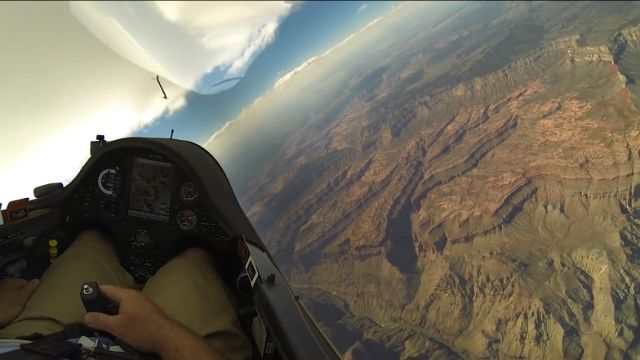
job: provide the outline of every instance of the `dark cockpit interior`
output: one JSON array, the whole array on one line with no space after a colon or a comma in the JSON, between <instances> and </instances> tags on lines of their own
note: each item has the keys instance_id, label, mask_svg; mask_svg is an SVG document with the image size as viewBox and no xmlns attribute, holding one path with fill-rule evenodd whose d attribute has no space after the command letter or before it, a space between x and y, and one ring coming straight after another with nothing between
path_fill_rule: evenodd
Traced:
<instances>
[{"instance_id":1,"label":"dark cockpit interior","mask_svg":"<svg viewBox=\"0 0 640 360\"><path fill-rule=\"evenodd\" d=\"M208 152L196 144L180 140L131 138L107 142L100 136L91 145L91 156L74 180L64 187L60 184L48 184L34 190L35 200L22 199L11 204L3 211L4 225L0 225L0 277L39 278L56 256L62 254L80 232L89 228L100 230L113 241L122 265L139 284L143 284L170 259L189 247L197 246L206 250L212 257L219 273L238 298L238 316L246 333L253 341L255 358L277 358L290 359L309 358L330 359L337 358L335 351L306 312L280 272L241 208L221 167Z\"/></svg>"},{"instance_id":2,"label":"dark cockpit interior","mask_svg":"<svg viewBox=\"0 0 640 360\"><path fill-rule=\"evenodd\" d=\"M81 180L65 210L70 222L82 226L96 226L112 234L124 266L138 283L144 283L161 266L186 245L195 241L210 244L212 252L226 257L235 251L236 245L230 235L218 223L219 215L200 196L200 187L188 176L183 168L158 152L141 149L121 149L109 154L93 164Z\"/></svg>"}]
</instances>

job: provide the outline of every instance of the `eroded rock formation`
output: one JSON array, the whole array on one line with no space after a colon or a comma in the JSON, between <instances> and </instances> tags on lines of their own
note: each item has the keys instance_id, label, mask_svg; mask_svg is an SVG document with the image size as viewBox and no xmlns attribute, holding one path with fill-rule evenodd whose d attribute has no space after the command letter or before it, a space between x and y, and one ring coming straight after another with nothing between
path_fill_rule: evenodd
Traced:
<instances>
[{"instance_id":1,"label":"eroded rock formation","mask_svg":"<svg viewBox=\"0 0 640 360\"><path fill-rule=\"evenodd\" d=\"M615 358L640 356L639 326L640 236L640 121L634 75L640 68L634 60L640 50L640 11L624 8L627 18L638 22L615 28L613 13L601 13L601 24L593 22L601 7L583 3L571 13L561 4L519 4L475 4L451 15L432 28L414 34L349 83L341 110L292 132L273 160L265 160L264 171L253 179L243 203L288 276L306 300L308 306L347 359L380 358ZM491 13L484 24L471 15L480 10Z\"/></svg>"}]
</instances>

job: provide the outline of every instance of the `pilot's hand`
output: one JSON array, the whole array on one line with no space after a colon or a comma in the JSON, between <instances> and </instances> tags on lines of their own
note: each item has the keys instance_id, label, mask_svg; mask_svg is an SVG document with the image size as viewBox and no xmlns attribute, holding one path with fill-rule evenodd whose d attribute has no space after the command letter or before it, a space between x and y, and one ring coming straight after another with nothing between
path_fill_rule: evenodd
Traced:
<instances>
[{"instance_id":1,"label":"pilot's hand","mask_svg":"<svg viewBox=\"0 0 640 360\"><path fill-rule=\"evenodd\" d=\"M12 278L6 278L0 281L0 328L1 328L7 325L17 317L22 311L26 303L38 286L39 280L35 279L30 281L24 279Z\"/></svg>"},{"instance_id":2,"label":"pilot's hand","mask_svg":"<svg viewBox=\"0 0 640 360\"><path fill-rule=\"evenodd\" d=\"M139 351L149 353L158 353L163 360L183 359L198 360L203 359L212 360L225 359L217 350L209 345L198 335L169 317L154 303L143 294L138 291L107 285L100 285L101 291L106 297L119 304L119 312L115 317L101 313L88 313L85 317L85 323L89 326L98 330L107 331L134 348Z\"/></svg>"},{"instance_id":3,"label":"pilot's hand","mask_svg":"<svg viewBox=\"0 0 640 360\"><path fill-rule=\"evenodd\" d=\"M104 296L119 305L119 311L117 315L111 316L106 314L89 312L85 317L85 323L90 327L110 333L139 351L149 353L156 352L162 342L170 339L171 328L175 326L173 321L154 303L141 292L109 285L100 285L100 289Z\"/></svg>"}]
</instances>

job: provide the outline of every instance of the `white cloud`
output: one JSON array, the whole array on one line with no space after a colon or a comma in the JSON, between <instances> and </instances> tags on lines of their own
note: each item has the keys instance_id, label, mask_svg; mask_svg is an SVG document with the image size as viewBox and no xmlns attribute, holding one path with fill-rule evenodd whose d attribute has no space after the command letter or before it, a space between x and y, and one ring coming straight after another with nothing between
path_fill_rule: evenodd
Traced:
<instances>
[{"instance_id":1,"label":"white cloud","mask_svg":"<svg viewBox=\"0 0 640 360\"><path fill-rule=\"evenodd\" d=\"M285 83L295 75L321 58L330 51L324 52L324 54L312 57L291 71L279 77L279 78L274 84L273 88L278 88L282 87Z\"/></svg>"},{"instance_id":2,"label":"white cloud","mask_svg":"<svg viewBox=\"0 0 640 360\"><path fill-rule=\"evenodd\" d=\"M383 18L384 15L371 21L361 29L347 37L339 43L327 50L323 53L310 58L300 65L282 76L275 82L272 88L260 97L256 99L253 103L244 108L240 114L233 120L227 122L222 128L217 131L204 143L203 147L211 151L215 152L216 149L220 150L220 140L224 141L224 137L229 133L233 133L235 129L240 129L249 122L260 120L247 115L262 102L262 100L275 92L280 90L299 74L308 69L318 62L349 42L354 38L363 33L376 24ZM392 8L388 14L393 12ZM217 156L221 153L214 153Z\"/></svg>"},{"instance_id":3,"label":"white cloud","mask_svg":"<svg viewBox=\"0 0 640 360\"><path fill-rule=\"evenodd\" d=\"M236 121L235 120L231 120L231 121L226 122L222 128L214 133L210 138L205 144L205 147L211 142L215 140L217 136L224 133L227 129L233 126L233 125Z\"/></svg>"},{"instance_id":4,"label":"white cloud","mask_svg":"<svg viewBox=\"0 0 640 360\"><path fill-rule=\"evenodd\" d=\"M228 74L231 76L237 76L246 69L254 55L263 49L274 40L277 27L278 27L278 22L272 21L263 26L256 35L254 39L251 40L250 44L242 53L231 65L228 70Z\"/></svg>"},{"instance_id":5,"label":"white cloud","mask_svg":"<svg viewBox=\"0 0 640 360\"><path fill-rule=\"evenodd\" d=\"M356 16L360 14L368 7L368 3L365 3L363 4L358 8L356 12Z\"/></svg>"},{"instance_id":6,"label":"white cloud","mask_svg":"<svg viewBox=\"0 0 640 360\"><path fill-rule=\"evenodd\" d=\"M203 84L199 82L201 76L215 70L215 76L207 79L214 83L229 77L241 76L263 48L273 41L280 23L291 12L292 4L284 2L172 2L158 1L154 2L70 2L71 10L78 20L99 39L123 57L143 68L169 79L182 87L204 93L216 92L220 88L211 88L210 83Z\"/></svg>"},{"instance_id":7,"label":"white cloud","mask_svg":"<svg viewBox=\"0 0 640 360\"><path fill-rule=\"evenodd\" d=\"M349 42L353 38L375 24L382 18L378 17L370 22L357 32L350 35L339 43L331 48L327 50L323 53L319 55L312 57L305 62L279 78L274 84L273 88L276 89L280 88L295 75L299 73L304 69L317 62L317 61L330 54L331 52Z\"/></svg>"},{"instance_id":8,"label":"white cloud","mask_svg":"<svg viewBox=\"0 0 640 360\"><path fill-rule=\"evenodd\" d=\"M234 124L238 122L238 120L247 114L251 109L255 107L262 102L264 96L262 96L253 101L250 105L244 108L235 120L231 120L225 123L222 128L213 133L213 135L207 140L203 146L205 148L213 142L217 137L221 135L227 130L233 127Z\"/></svg>"}]
</instances>

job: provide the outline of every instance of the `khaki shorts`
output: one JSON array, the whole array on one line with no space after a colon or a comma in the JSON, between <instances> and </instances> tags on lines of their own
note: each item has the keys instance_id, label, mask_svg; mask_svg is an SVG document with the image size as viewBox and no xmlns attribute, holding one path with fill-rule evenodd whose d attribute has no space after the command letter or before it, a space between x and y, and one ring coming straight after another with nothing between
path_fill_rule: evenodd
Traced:
<instances>
[{"instance_id":1,"label":"khaki shorts","mask_svg":"<svg viewBox=\"0 0 640 360\"><path fill-rule=\"evenodd\" d=\"M171 317L202 336L212 345L229 359L246 359L251 357L251 348L239 324L234 307L234 298L214 269L206 263L182 257L177 257L165 264L146 284L142 291ZM63 330L65 324L82 323L86 312L80 300L79 291L82 283L91 281L135 289L135 282L131 276L120 264L112 249L101 242L89 241L75 241L48 269L42 277L39 286L27 303L23 311L11 324L0 330L0 338L12 338L40 333L45 335ZM94 236L98 233L88 232L80 236Z\"/></svg>"}]
</instances>

